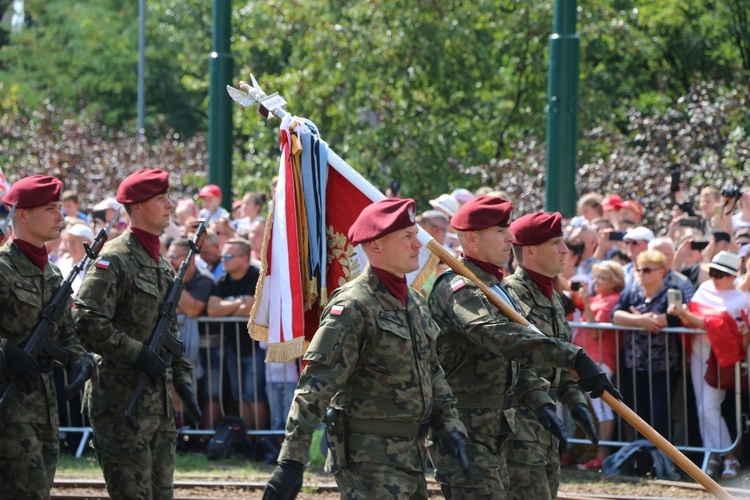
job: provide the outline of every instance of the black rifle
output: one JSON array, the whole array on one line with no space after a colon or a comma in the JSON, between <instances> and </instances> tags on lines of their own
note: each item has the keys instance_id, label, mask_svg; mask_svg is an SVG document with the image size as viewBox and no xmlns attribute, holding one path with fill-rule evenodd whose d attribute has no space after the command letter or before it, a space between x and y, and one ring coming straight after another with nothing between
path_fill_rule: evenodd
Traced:
<instances>
[{"instance_id":1,"label":"black rifle","mask_svg":"<svg viewBox=\"0 0 750 500\"><path fill-rule=\"evenodd\" d=\"M88 265L89 260L95 260L108 238L108 233L115 221L119 219L119 210L106 229L101 229L92 244L84 243L86 255L82 261L73 268L44 308L38 322L24 346L24 351L37 360L43 352L50 358L62 364L66 361L68 350L51 338L52 332L66 309L70 308L69 302L72 292L72 284L81 271ZM18 380L13 377L0 398L0 415L2 413L16 387Z\"/></svg>"},{"instance_id":2,"label":"black rifle","mask_svg":"<svg viewBox=\"0 0 750 500\"><path fill-rule=\"evenodd\" d=\"M7 234L7 231L15 212L17 203L14 203L11 207L10 211L3 224L0 230L0 240L4 239Z\"/></svg>"},{"instance_id":3,"label":"black rifle","mask_svg":"<svg viewBox=\"0 0 750 500\"><path fill-rule=\"evenodd\" d=\"M184 285L184 280L187 270L195 255L199 253L207 230L206 223L211 219L218 206L218 202L212 209L205 220L202 220L194 237L190 242L190 250L186 258L181 264L164 301L161 308L157 322L147 348L152 350L170 365L171 356L179 356L183 354L184 343L176 337L170 334L170 327L176 319L176 310ZM141 372L140 379L124 415L129 425L135 432L138 427L137 421L138 417L137 403L144 388L147 375ZM166 351L163 358L161 352Z\"/></svg>"}]
</instances>

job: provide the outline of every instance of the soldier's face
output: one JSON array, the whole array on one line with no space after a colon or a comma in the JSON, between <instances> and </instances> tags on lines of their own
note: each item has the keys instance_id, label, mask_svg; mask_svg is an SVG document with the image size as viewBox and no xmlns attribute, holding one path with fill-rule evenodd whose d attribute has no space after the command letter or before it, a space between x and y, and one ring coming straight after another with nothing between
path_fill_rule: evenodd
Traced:
<instances>
[{"instance_id":1,"label":"soldier's face","mask_svg":"<svg viewBox=\"0 0 750 500\"><path fill-rule=\"evenodd\" d=\"M42 206L28 209L24 209L22 214L20 209L15 219L19 222L18 233L19 237L33 243L43 244L45 242L54 240L59 238L64 224L64 218L61 211L62 205L60 202L53 202Z\"/></svg>"},{"instance_id":2,"label":"soldier's face","mask_svg":"<svg viewBox=\"0 0 750 500\"><path fill-rule=\"evenodd\" d=\"M540 245L534 246L534 260L539 273L549 277L554 277L563 272L565 265L565 258L569 251L567 246L564 242L562 237L556 237Z\"/></svg>"},{"instance_id":3,"label":"soldier's face","mask_svg":"<svg viewBox=\"0 0 750 500\"><path fill-rule=\"evenodd\" d=\"M514 236L508 228L494 226L476 232L476 244L477 258L485 262L501 267L507 264L510 259L512 249L512 245L515 240Z\"/></svg>"},{"instance_id":4,"label":"soldier's face","mask_svg":"<svg viewBox=\"0 0 750 500\"><path fill-rule=\"evenodd\" d=\"M174 206L166 193L157 195L143 202L137 204L133 206L133 215L137 217L139 226L144 226L141 228L155 234L159 234L162 230L169 226L171 212Z\"/></svg>"},{"instance_id":5,"label":"soldier's face","mask_svg":"<svg viewBox=\"0 0 750 500\"><path fill-rule=\"evenodd\" d=\"M374 265L392 273L398 276L402 276L415 270L419 269L419 251L422 246L422 244L417 237L417 227L411 227L405 229L399 230L389 234L377 240L377 252L373 261Z\"/></svg>"}]
</instances>

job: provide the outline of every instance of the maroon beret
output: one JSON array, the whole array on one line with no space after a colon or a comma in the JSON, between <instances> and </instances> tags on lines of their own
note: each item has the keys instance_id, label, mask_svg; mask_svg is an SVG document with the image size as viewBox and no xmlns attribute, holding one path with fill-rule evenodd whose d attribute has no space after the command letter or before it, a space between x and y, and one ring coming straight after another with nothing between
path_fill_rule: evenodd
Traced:
<instances>
[{"instance_id":1,"label":"maroon beret","mask_svg":"<svg viewBox=\"0 0 750 500\"><path fill-rule=\"evenodd\" d=\"M169 177L166 171L159 169L142 169L126 177L120 184L115 198L120 203L127 205L136 204L147 200L157 195L167 192L169 188Z\"/></svg>"},{"instance_id":2,"label":"maroon beret","mask_svg":"<svg viewBox=\"0 0 750 500\"><path fill-rule=\"evenodd\" d=\"M456 213L451 219L451 224L454 229L461 231L475 231L495 226L508 227L512 217L513 205L508 201L499 197L486 195L474 199L465 203Z\"/></svg>"},{"instance_id":3,"label":"maroon beret","mask_svg":"<svg viewBox=\"0 0 750 500\"><path fill-rule=\"evenodd\" d=\"M515 244L523 246L538 245L542 244L554 238L563 236L562 215L558 212L550 214L543 212L538 212L525 215L517 219L510 224L510 229L516 239Z\"/></svg>"},{"instance_id":4,"label":"maroon beret","mask_svg":"<svg viewBox=\"0 0 750 500\"><path fill-rule=\"evenodd\" d=\"M416 212L416 205L413 199L386 198L371 204L362 211L349 229L348 236L354 246L375 240L395 231L414 226L416 222L415 216Z\"/></svg>"},{"instance_id":5,"label":"maroon beret","mask_svg":"<svg viewBox=\"0 0 750 500\"><path fill-rule=\"evenodd\" d=\"M38 207L53 202L60 202L63 187L63 183L58 179L50 176L40 175L33 175L22 179L14 183L10 189L2 198L3 203L10 205L16 204L16 207L20 209Z\"/></svg>"}]
</instances>

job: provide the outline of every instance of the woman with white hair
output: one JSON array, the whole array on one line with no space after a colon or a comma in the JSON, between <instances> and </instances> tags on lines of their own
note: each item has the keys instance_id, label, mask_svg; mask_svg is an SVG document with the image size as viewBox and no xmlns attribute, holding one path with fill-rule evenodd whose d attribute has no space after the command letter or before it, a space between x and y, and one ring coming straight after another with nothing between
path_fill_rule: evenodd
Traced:
<instances>
[{"instance_id":1,"label":"woman with white hair","mask_svg":"<svg viewBox=\"0 0 750 500\"><path fill-rule=\"evenodd\" d=\"M678 304L670 304L669 313L678 315L687 326L708 330L709 334L693 336L691 358L691 373L699 419L700 429L704 447L711 449L724 449L732 443L725 420L721 414L721 406L726 394L726 390L710 386L705 379L708 368L707 364L712 348L712 337L716 343L714 333L722 336L722 343L732 341L729 332L734 325L727 323L733 319L737 322L739 331L742 335L741 350L746 351L749 331L747 323L742 320L742 312L750 309L750 295L735 288L734 279L738 276L740 268L740 257L734 253L723 251L717 254L709 265L709 280L701 284L692 299L689 310L683 308ZM724 469L721 477L727 479L736 477L740 469L739 461L732 451L724 455ZM718 454L711 454L706 472L710 475L714 474L720 464ZM728 312L729 318L721 313ZM727 319L722 323L722 317Z\"/></svg>"}]
</instances>

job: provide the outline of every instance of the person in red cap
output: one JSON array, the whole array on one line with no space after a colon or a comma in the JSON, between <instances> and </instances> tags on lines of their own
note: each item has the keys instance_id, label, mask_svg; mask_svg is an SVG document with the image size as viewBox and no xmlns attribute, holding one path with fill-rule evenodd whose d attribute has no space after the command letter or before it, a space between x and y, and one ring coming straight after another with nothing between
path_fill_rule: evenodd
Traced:
<instances>
[{"instance_id":1,"label":"person in red cap","mask_svg":"<svg viewBox=\"0 0 750 500\"><path fill-rule=\"evenodd\" d=\"M198 216L202 219L206 219L214 205L220 205L222 201L223 197L221 189L217 184L207 184L201 188L197 196L202 206ZM229 220L230 216L229 212L221 206L218 206L209 223L224 219Z\"/></svg>"},{"instance_id":2,"label":"person in red cap","mask_svg":"<svg viewBox=\"0 0 750 500\"><path fill-rule=\"evenodd\" d=\"M506 284L522 315L550 338L555 338L563 345L571 345L571 331L559 296L553 287L553 281L563 270L568 249L563 240L562 215L558 212L551 214L539 212L521 216L511 224L510 229L516 238L513 249L518 266L516 272L506 279ZM529 408L520 408L516 416L517 430L509 436L507 460L509 474L511 479L510 498L526 498L549 499L556 498L560 479L559 441ZM581 349L577 355L576 370L581 378L579 382L568 370L539 366L534 367L537 377L549 382L548 399L559 400L569 409L574 420L584 428L594 444L599 443L584 391L591 391L591 397L600 396L605 389L621 399L618 392L593 360ZM539 396L540 391L518 391L518 397L526 399ZM585 374L578 367L584 363L589 374Z\"/></svg>"},{"instance_id":3,"label":"person in red cap","mask_svg":"<svg viewBox=\"0 0 750 500\"><path fill-rule=\"evenodd\" d=\"M447 498L507 498L509 487L503 443L515 429L513 416L520 412L513 407L521 400L531 409L532 414L564 439L562 425L556 415L553 402L546 392L546 383L537 376L532 367L543 366L579 369L587 378L600 376L598 368L591 370L592 360L578 347L544 335L537 330L513 323L494 306L474 283L453 272L446 272L436 282L429 300L430 311L442 331L437 341L441 364L456 398L459 414L468 431L472 471L481 471L473 481L467 481L445 458L445 452L439 444L431 449L431 457L436 468L436 478ZM464 204L451 219L451 225L456 229L463 252L461 262L492 289L507 303L518 311L518 307L504 286L502 268L509 262L515 237L509 227L513 211L512 203L502 198L485 194ZM523 391L526 401L513 397Z\"/></svg>"},{"instance_id":4,"label":"person in red cap","mask_svg":"<svg viewBox=\"0 0 750 500\"><path fill-rule=\"evenodd\" d=\"M174 275L170 263L160 255L159 235L169 224L173 204L168 196L169 184L168 173L162 170L144 169L131 174L119 186L115 200L123 204L131 225L118 237L107 243L98 257L89 267L75 300L77 311L76 322L81 342L101 357L85 393L83 411L90 419L93 432L93 445L105 479L109 495L114 499L153 498L172 498L177 431L174 424L172 389L174 385L192 420L199 424L202 416L191 386L191 366L185 355L170 357L168 362L148 346L159 316L161 307L172 284ZM137 403L137 431L128 426L124 414L143 373L147 375L145 388ZM179 338L175 321L168 332Z\"/></svg>"},{"instance_id":5,"label":"person in red cap","mask_svg":"<svg viewBox=\"0 0 750 500\"><path fill-rule=\"evenodd\" d=\"M47 304L58 289L63 278L58 268L48 260L46 242L59 238L64 222L61 210L61 196L63 183L54 177L35 175L18 180L3 196L2 201L8 207L15 205L16 210L12 220L14 234L0 249L0 394L4 393L12 378L19 382L0 415L0 450L0 498L49 498L56 470L59 449L58 430L58 404L51 361L45 354L36 359L23 349ZM76 337L71 308L66 306L50 337L69 352L65 363L70 383L64 389L64 395L68 398L79 392L91 372L91 360Z\"/></svg>"},{"instance_id":6,"label":"person in red cap","mask_svg":"<svg viewBox=\"0 0 750 500\"><path fill-rule=\"evenodd\" d=\"M433 438L452 451L454 466L469 474L465 443L465 430L454 409L454 399L437 358L435 342L439 332L421 295L407 286L405 274L418 269L419 241L415 224L415 204L413 200L390 198L373 203L364 209L349 230L348 236L353 245L361 245L370 263L362 274L337 290L331 297L322 316L320 325L304 357L308 364L300 378L287 421L286 436L278 458L278 465L264 490L264 499L292 499L301 488L304 467L313 432L326 416L329 450L325 470L333 474L343 498L427 498L425 438L430 430Z\"/></svg>"}]
</instances>

